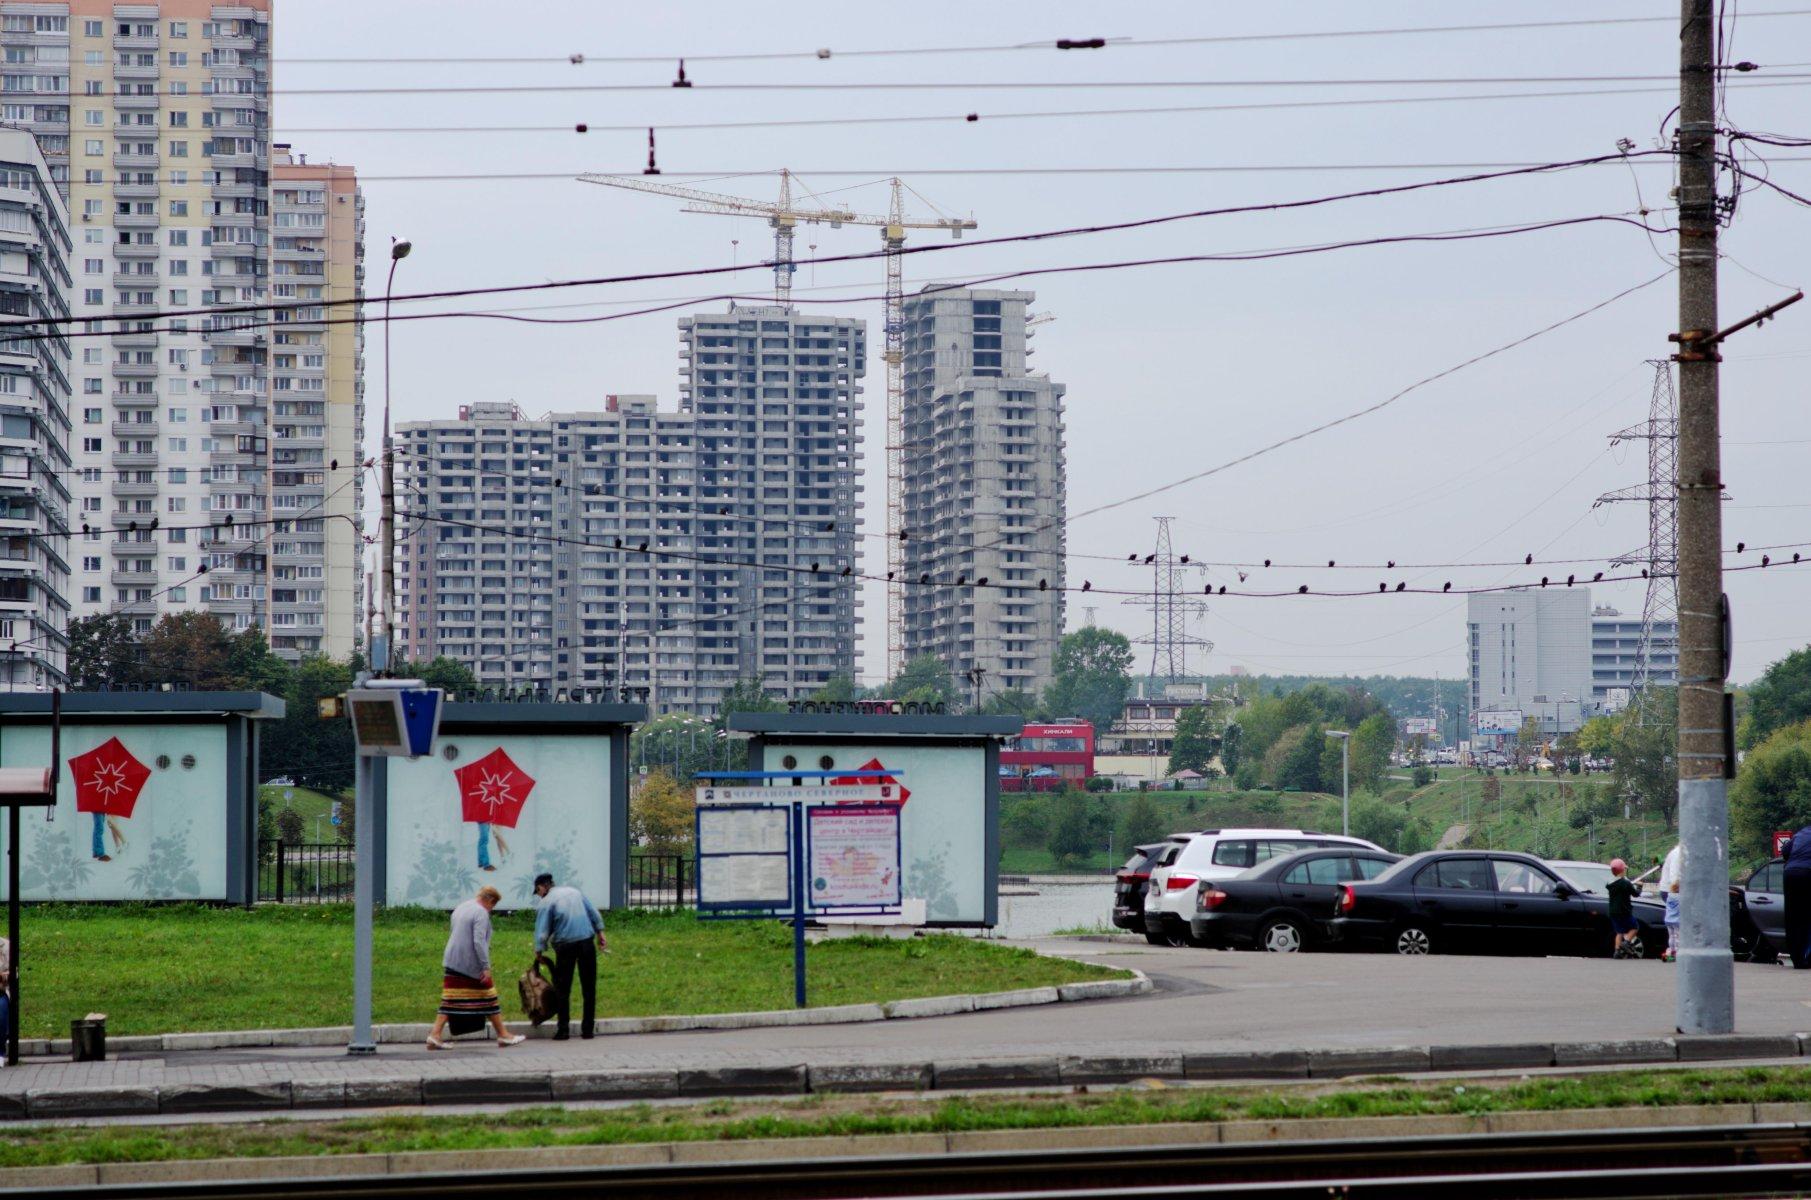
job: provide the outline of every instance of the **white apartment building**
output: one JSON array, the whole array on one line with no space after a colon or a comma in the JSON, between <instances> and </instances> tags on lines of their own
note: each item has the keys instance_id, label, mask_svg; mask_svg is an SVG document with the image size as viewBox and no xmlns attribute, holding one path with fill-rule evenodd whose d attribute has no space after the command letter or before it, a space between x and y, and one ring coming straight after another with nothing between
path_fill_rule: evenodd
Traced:
<instances>
[{"instance_id":1,"label":"white apartment building","mask_svg":"<svg viewBox=\"0 0 1811 1200\"><path fill-rule=\"evenodd\" d=\"M71 343L68 260L72 250L67 213L45 159L29 132L0 128L0 320L61 320L64 324L31 326L22 337L0 340L0 547L0 683L6 690L39 689L66 684L67 627L70 613Z\"/></svg>"},{"instance_id":2,"label":"white apartment building","mask_svg":"<svg viewBox=\"0 0 1811 1200\"><path fill-rule=\"evenodd\" d=\"M1537 721L1543 731L1557 734L1575 731L1592 706L1592 626L1589 588L1560 587L1472 594L1468 598L1468 658L1470 677L1470 709L1475 723L1481 713L1514 712Z\"/></svg>"}]
</instances>

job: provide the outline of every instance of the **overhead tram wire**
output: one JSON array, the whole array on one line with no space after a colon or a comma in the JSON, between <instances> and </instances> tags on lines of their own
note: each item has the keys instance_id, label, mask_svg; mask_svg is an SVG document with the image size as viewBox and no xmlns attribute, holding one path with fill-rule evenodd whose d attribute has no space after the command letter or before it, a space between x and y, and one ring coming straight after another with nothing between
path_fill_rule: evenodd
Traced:
<instances>
[{"instance_id":1,"label":"overhead tram wire","mask_svg":"<svg viewBox=\"0 0 1811 1200\"><path fill-rule=\"evenodd\" d=\"M1642 157L1674 157L1671 149L1600 155L1524 167L1391 185L1287 201L1275 201L1198 210L999 237L908 246L898 252L903 255L917 255L988 246L1015 244L1149 228L1214 217L1293 211L1353 200L1396 196L1435 188L1549 173ZM732 274L747 269L763 269L760 264L734 264L711 267L402 294L155 310L133 314L127 319L146 321L190 316L217 317L239 314L314 311L378 302L410 302L612 285L622 283ZM90 324L98 318L71 316L0 321L0 337L15 329ZM814 265L869 261L886 256L886 250L818 256L801 262ZM319 320L299 319L299 324L320 324Z\"/></svg>"}]
</instances>

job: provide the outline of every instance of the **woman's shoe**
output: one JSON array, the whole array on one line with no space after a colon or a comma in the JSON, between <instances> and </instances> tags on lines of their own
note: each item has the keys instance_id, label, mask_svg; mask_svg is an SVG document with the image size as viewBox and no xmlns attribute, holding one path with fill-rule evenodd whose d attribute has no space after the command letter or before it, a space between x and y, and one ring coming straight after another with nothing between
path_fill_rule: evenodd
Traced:
<instances>
[{"instance_id":1,"label":"woman's shoe","mask_svg":"<svg viewBox=\"0 0 1811 1200\"><path fill-rule=\"evenodd\" d=\"M500 1048L506 1048L523 1042L527 1040L525 1035L516 1034L503 1038L499 1038L497 1043Z\"/></svg>"},{"instance_id":2,"label":"woman's shoe","mask_svg":"<svg viewBox=\"0 0 1811 1200\"><path fill-rule=\"evenodd\" d=\"M426 1039L426 1047L431 1051L445 1050L449 1048L448 1043L431 1036Z\"/></svg>"}]
</instances>

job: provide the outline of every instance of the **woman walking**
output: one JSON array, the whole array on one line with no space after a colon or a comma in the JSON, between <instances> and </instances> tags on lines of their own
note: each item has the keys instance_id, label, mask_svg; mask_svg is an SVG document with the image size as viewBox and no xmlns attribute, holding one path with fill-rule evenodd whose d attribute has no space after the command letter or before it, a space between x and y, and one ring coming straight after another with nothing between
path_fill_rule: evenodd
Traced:
<instances>
[{"instance_id":1,"label":"woman walking","mask_svg":"<svg viewBox=\"0 0 1811 1200\"><path fill-rule=\"evenodd\" d=\"M443 958L442 1002L426 1043L429 1050L443 1050L449 1046L440 1035L449 1029L454 1036L482 1029L487 1022L494 1028L500 1048L524 1042L524 1035L511 1035L502 1021L500 1004L491 971L490 954L491 927L490 912L500 900L500 892L492 886L480 887L474 899L463 902L453 910L449 938Z\"/></svg>"}]
</instances>

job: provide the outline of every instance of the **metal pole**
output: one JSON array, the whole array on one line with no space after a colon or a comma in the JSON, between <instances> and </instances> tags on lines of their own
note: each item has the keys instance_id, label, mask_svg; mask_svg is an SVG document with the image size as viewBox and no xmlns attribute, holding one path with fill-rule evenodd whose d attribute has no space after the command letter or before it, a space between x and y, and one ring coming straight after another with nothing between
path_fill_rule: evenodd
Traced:
<instances>
[{"instance_id":1,"label":"metal pole","mask_svg":"<svg viewBox=\"0 0 1811 1200\"><path fill-rule=\"evenodd\" d=\"M1678 157L1679 167L1679 414L1677 432L1679 646L1678 739L1678 819L1683 858L1675 1025L1681 1033L1726 1033L1734 1029L1733 961L1729 946L1727 836L1728 821L1723 696L1727 674L1721 568L1721 496L1717 334L1716 33L1712 0L1682 0Z\"/></svg>"},{"instance_id":2,"label":"metal pole","mask_svg":"<svg viewBox=\"0 0 1811 1200\"><path fill-rule=\"evenodd\" d=\"M793 843L794 859L792 877L795 990L795 1008L807 1008L805 921L805 886L804 877L807 869L803 849L804 835L803 830L804 806L796 802L792 805L793 823Z\"/></svg>"},{"instance_id":3,"label":"metal pole","mask_svg":"<svg viewBox=\"0 0 1811 1200\"><path fill-rule=\"evenodd\" d=\"M384 335L384 406L381 475L382 480L379 571L381 612L379 636L373 639L371 650L373 671L379 674L386 674L392 666L395 611L394 566L395 534L395 485L391 411L391 297L397 265L411 251L411 242L392 240L391 261L386 284Z\"/></svg>"},{"instance_id":4,"label":"metal pole","mask_svg":"<svg viewBox=\"0 0 1811 1200\"><path fill-rule=\"evenodd\" d=\"M347 1049L350 1055L372 1055L377 1053L372 1031L372 974L374 879L373 846L375 821L373 812L375 757L359 753L356 759L354 831L355 851L354 874L354 1001L352 1037Z\"/></svg>"},{"instance_id":5,"label":"metal pole","mask_svg":"<svg viewBox=\"0 0 1811 1200\"><path fill-rule=\"evenodd\" d=\"M8 808L8 880L9 1004L5 1051L6 1065L17 1066L19 1056L18 1036L20 993L19 979L20 907L20 859L19 846L21 834L20 807L16 804Z\"/></svg>"},{"instance_id":6,"label":"metal pole","mask_svg":"<svg viewBox=\"0 0 1811 1200\"><path fill-rule=\"evenodd\" d=\"M1340 738L1342 753L1342 836L1350 836L1349 821L1349 737Z\"/></svg>"}]
</instances>

